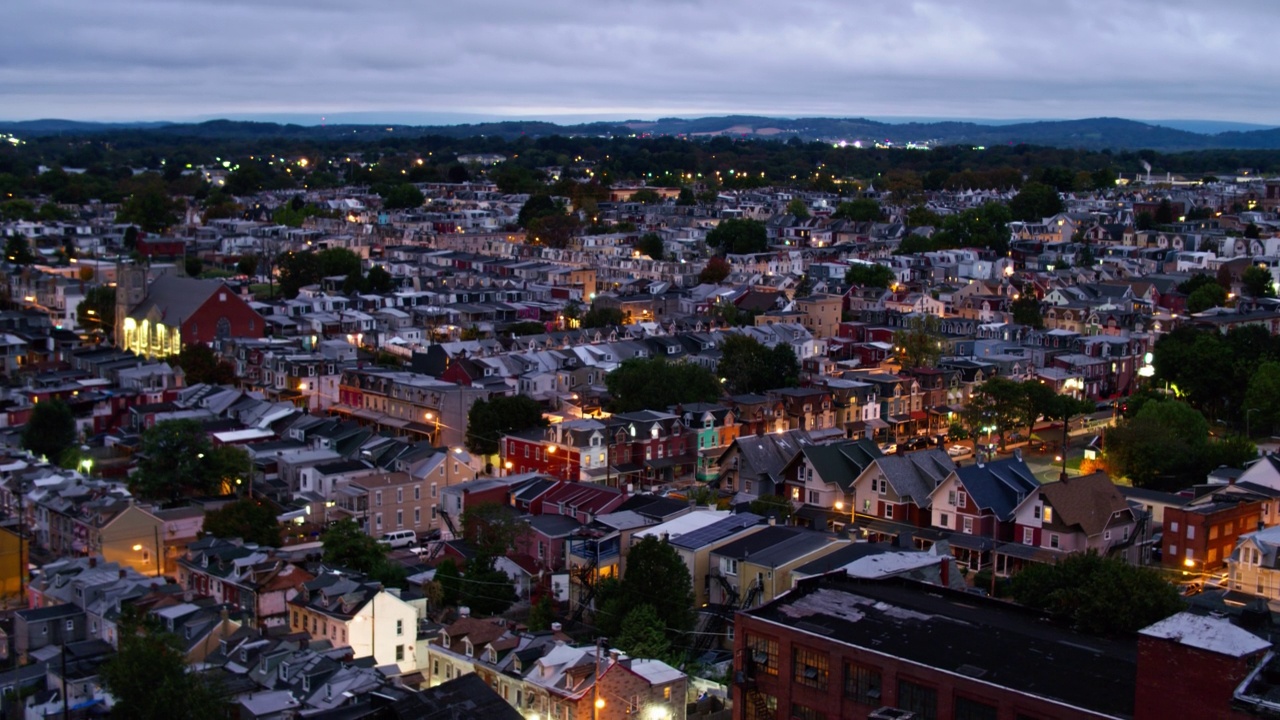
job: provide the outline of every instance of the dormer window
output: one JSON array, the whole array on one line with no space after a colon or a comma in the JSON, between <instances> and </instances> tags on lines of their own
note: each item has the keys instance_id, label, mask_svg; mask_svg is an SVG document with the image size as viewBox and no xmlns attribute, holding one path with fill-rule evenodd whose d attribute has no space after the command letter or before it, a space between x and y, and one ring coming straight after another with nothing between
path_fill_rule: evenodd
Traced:
<instances>
[{"instance_id":1,"label":"dormer window","mask_svg":"<svg viewBox=\"0 0 1280 720\"><path fill-rule=\"evenodd\" d=\"M288 662L282 662L278 670L279 678L283 680L288 680L289 674L289 666Z\"/></svg>"},{"instance_id":2,"label":"dormer window","mask_svg":"<svg viewBox=\"0 0 1280 720\"><path fill-rule=\"evenodd\" d=\"M441 636L441 643L443 647L447 649L451 647L451 642L450 638L448 634L442 631Z\"/></svg>"},{"instance_id":3,"label":"dormer window","mask_svg":"<svg viewBox=\"0 0 1280 720\"><path fill-rule=\"evenodd\" d=\"M474 647L470 640L464 640L464 654L468 657L474 657Z\"/></svg>"}]
</instances>

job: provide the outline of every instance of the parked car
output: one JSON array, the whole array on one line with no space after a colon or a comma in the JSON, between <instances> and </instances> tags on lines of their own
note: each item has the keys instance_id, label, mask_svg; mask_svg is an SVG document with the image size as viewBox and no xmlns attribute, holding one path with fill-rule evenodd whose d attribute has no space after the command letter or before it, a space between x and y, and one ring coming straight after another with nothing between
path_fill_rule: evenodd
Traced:
<instances>
[{"instance_id":1,"label":"parked car","mask_svg":"<svg viewBox=\"0 0 1280 720\"><path fill-rule=\"evenodd\" d=\"M958 457L969 454L971 453L971 449L966 446L960 445L953 445L947 449L947 454L951 457Z\"/></svg>"},{"instance_id":2,"label":"parked car","mask_svg":"<svg viewBox=\"0 0 1280 720\"><path fill-rule=\"evenodd\" d=\"M386 545L392 548L402 548L414 545L417 541L416 533L411 530L402 530L385 533L378 541L381 544Z\"/></svg>"}]
</instances>

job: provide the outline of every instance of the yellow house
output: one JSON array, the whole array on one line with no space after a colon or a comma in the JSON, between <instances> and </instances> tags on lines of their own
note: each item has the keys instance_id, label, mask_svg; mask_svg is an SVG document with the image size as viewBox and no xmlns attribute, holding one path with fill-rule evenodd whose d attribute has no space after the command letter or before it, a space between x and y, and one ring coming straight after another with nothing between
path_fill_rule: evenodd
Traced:
<instances>
[{"instance_id":1,"label":"yellow house","mask_svg":"<svg viewBox=\"0 0 1280 720\"><path fill-rule=\"evenodd\" d=\"M796 309L803 314L801 322L815 338L829 338L836 335L841 318L842 304L842 297L838 295L827 295L823 294L797 298L794 301Z\"/></svg>"},{"instance_id":2,"label":"yellow house","mask_svg":"<svg viewBox=\"0 0 1280 720\"><path fill-rule=\"evenodd\" d=\"M0 527L0 598L6 599L18 597L22 594L22 588L28 569L28 543L23 541L13 529Z\"/></svg>"},{"instance_id":3,"label":"yellow house","mask_svg":"<svg viewBox=\"0 0 1280 720\"><path fill-rule=\"evenodd\" d=\"M132 504L108 517L99 517L99 526L89 528L90 552L100 553L106 561L129 567L144 575L156 576L162 575L165 549L164 540L164 521L141 507Z\"/></svg>"}]
</instances>

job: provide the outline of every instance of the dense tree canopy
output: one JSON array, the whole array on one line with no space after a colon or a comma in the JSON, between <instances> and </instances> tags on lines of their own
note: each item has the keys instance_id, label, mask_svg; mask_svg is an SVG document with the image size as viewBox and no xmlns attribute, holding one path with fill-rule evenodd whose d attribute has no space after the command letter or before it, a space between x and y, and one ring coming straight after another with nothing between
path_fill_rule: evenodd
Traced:
<instances>
[{"instance_id":1,"label":"dense tree canopy","mask_svg":"<svg viewBox=\"0 0 1280 720\"><path fill-rule=\"evenodd\" d=\"M181 639L165 630L157 621L141 622L133 612L127 614L120 625L116 650L101 667L100 674L104 686L115 701L111 714L138 720L218 720L227 716L224 698L208 676L192 672L186 664L186 650Z\"/></svg>"},{"instance_id":2,"label":"dense tree canopy","mask_svg":"<svg viewBox=\"0 0 1280 720\"><path fill-rule=\"evenodd\" d=\"M281 542L280 526L277 520L278 514L277 509L260 500L252 498L243 498L205 513L203 524L203 534L224 539L237 538L266 547L278 547Z\"/></svg>"},{"instance_id":3,"label":"dense tree canopy","mask_svg":"<svg viewBox=\"0 0 1280 720\"><path fill-rule=\"evenodd\" d=\"M727 254L739 254L763 252L767 249L768 243L767 231L764 224L758 221L749 219L728 219L722 221L706 235L706 242L709 247L716 248Z\"/></svg>"},{"instance_id":4,"label":"dense tree canopy","mask_svg":"<svg viewBox=\"0 0 1280 720\"><path fill-rule=\"evenodd\" d=\"M630 412L647 409L662 409L682 403L711 402L721 397L721 385L713 374L699 365L683 362L669 362L662 358L633 358L627 360L606 376L606 386L613 399L611 407L616 412Z\"/></svg>"},{"instance_id":5,"label":"dense tree canopy","mask_svg":"<svg viewBox=\"0 0 1280 720\"><path fill-rule=\"evenodd\" d=\"M637 241L636 248L640 253L649 257L655 260L660 260L664 259L664 243L660 235L653 233L646 233Z\"/></svg>"},{"instance_id":6,"label":"dense tree canopy","mask_svg":"<svg viewBox=\"0 0 1280 720\"><path fill-rule=\"evenodd\" d=\"M1243 271L1241 278L1241 283L1245 294L1254 298L1272 298L1276 297L1275 283L1269 270L1257 265L1251 265Z\"/></svg>"},{"instance_id":7,"label":"dense tree canopy","mask_svg":"<svg viewBox=\"0 0 1280 720\"><path fill-rule=\"evenodd\" d=\"M546 422L539 402L525 395L496 396L488 400L481 400L474 403L469 410L465 445L470 451L480 455L493 455L499 451L499 440L503 434L544 426Z\"/></svg>"},{"instance_id":8,"label":"dense tree canopy","mask_svg":"<svg viewBox=\"0 0 1280 720\"><path fill-rule=\"evenodd\" d=\"M1017 195L1012 198L1009 203L1009 209L1012 219L1033 222L1038 222L1063 211L1065 206L1056 188L1037 182L1030 182L1023 186Z\"/></svg>"},{"instance_id":9,"label":"dense tree canopy","mask_svg":"<svg viewBox=\"0 0 1280 720\"><path fill-rule=\"evenodd\" d=\"M706 284L718 284L724 281L732 271L731 265L725 258L718 256L712 256L707 262L699 276L699 282Z\"/></svg>"},{"instance_id":10,"label":"dense tree canopy","mask_svg":"<svg viewBox=\"0 0 1280 720\"><path fill-rule=\"evenodd\" d=\"M617 308L594 305L581 317L581 327L586 328L595 328L616 326L624 324L625 318L621 310Z\"/></svg>"},{"instance_id":11,"label":"dense tree canopy","mask_svg":"<svg viewBox=\"0 0 1280 720\"><path fill-rule=\"evenodd\" d=\"M861 198L850 201L841 202L831 217L846 219L859 222L880 222L883 218L883 213L879 203L873 199L865 198Z\"/></svg>"},{"instance_id":12,"label":"dense tree canopy","mask_svg":"<svg viewBox=\"0 0 1280 720\"><path fill-rule=\"evenodd\" d=\"M383 192L384 207L388 209L412 209L421 207L425 201L425 197L421 191L411 183L401 183L388 188Z\"/></svg>"},{"instance_id":13,"label":"dense tree canopy","mask_svg":"<svg viewBox=\"0 0 1280 720\"><path fill-rule=\"evenodd\" d=\"M97 286L87 289L84 298L77 307L77 319L80 325L89 330L100 330L109 335L113 333L115 314L116 291L114 287L106 286Z\"/></svg>"},{"instance_id":14,"label":"dense tree canopy","mask_svg":"<svg viewBox=\"0 0 1280 720\"><path fill-rule=\"evenodd\" d=\"M1133 633L1180 611L1185 606L1174 587L1157 571L1131 565L1120 558L1102 558L1092 552L1071 554L1055 563L1031 563L1012 577L1010 590L1020 604L1048 611L1058 619L1084 632L1109 635L1125 635Z\"/></svg>"},{"instance_id":15,"label":"dense tree canopy","mask_svg":"<svg viewBox=\"0 0 1280 720\"><path fill-rule=\"evenodd\" d=\"M845 276L846 283L863 287L888 288L894 283L896 278L892 269L885 265L877 263L866 263L856 262L850 264Z\"/></svg>"},{"instance_id":16,"label":"dense tree canopy","mask_svg":"<svg viewBox=\"0 0 1280 720\"><path fill-rule=\"evenodd\" d=\"M932 315L912 317L905 327L895 332L894 336L895 354L903 368L910 369L936 366L942 354L942 337L939 318Z\"/></svg>"},{"instance_id":17,"label":"dense tree canopy","mask_svg":"<svg viewBox=\"0 0 1280 720\"><path fill-rule=\"evenodd\" d=\"M1044 324L1043 316L1039 300L1030 293L1021 295L1011 303L1010 309L1015 323L1042 330Z\"/></svg>"},{"instance_id":18,"label":"dense tree canopy","mask_svg":"<svg viewBox=\"0 0 1280 720\"><path fill-rule=\"evenodd\" d=\"M761 393L772 389L795 386L799 377L799 364L793 349L785 343L779 343L770 349L749 336L737 334L729 334L720 347L721 357L717 367L717 375L724 380L724 387L730 394Z\"/></svg>"},{"instance_id":19,"label":"dense tree canopy","mask_svg":"<svg viewBox=\"0 0 1280 720\"><path fill-rule=\"evenodd\" d=\"M623 640L643 652L662 653L665 646L684 647L688 645L686 634L694 627L694 595L689 570L676 551L665 541L651 535L633 545L627 557L627 570L622 581L602 581L598 587L596 625L606 634ZM659 629L666 635L663 639L656 636Z\"/></svg>"},{"instance_id":20,"label":"dense tree canopy","mask_svg":"<svg viewBox=\"0 0 1280 720\"><path fill-rule=\"evenodd\" d=\"M50 462L57 463L67 449L73 447L77 439L77 434L74 415L68 404L56 399L39 403L33 408L29 419L22 432L22 446L37 456L45 456Z\"/></svg>"},{"instance_id":21,"label":"dense tree canopy","mask_svg":"<svg viewBox=\"0 0 1280 720\"><path fill-rule=\"evenodd\" d=\"M174 501L184 496L213 495L228 491L236 485L236 479L246 479L251 469L248 456L241 448L233 446L213 447L200 421L184 420L160 421L142 434L137 471L129 478L130 490L144 498Z\"/></svg>"},{"instance_id":22,"label":"dense tree canopy","mask_svg":"<svg viewBox=\"0 0 1280 720\"><path fill-rule=\"evenodd\" d=\"M229 384L236 381L235 367L223 359L208 346L202 343L191 343L183 347L175 362L184 371L186 384L191 385L202 383L217 384Z\"/></svg>"},{"instance_id":23,"label":"dense tree canopy","mask_svg":"<svg viewBox=\"0 0 1280 720\"><path fill-rule=\"evenodd\" d=\"M405 574L403 567L387 558L387 547L363 531L357 522L348 517L331 524L320 536L324 548L323 559L325 563L336 565L366 574L371 578L390 586L402 586Z\"/></svg>"},{"instance_id":24,"label":"dense tree canopy","mask_svg":"<svg viewBox=\"0 0 1280 720\"><path fill-rule=\"evenodd\" d=\"M1125 418L1106 433L1105 453L1110 465L1129 478L1135 486L1171 491L1178 491L1203 480L1209 471L1220 465L1241 467L1245 461L1256 457L1256 450L1247 442L1220 441L1209 436L1209 422L1191 406L1178 400L1147 400L1133 417Z\"/></svg>"}]
</instances>

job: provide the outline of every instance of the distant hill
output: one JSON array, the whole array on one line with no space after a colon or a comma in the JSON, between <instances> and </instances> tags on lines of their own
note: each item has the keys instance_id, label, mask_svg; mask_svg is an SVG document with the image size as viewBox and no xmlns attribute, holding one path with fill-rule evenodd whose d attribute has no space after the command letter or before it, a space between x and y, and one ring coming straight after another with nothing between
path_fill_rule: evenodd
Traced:
<instances>
[{"instance_id":1,"label":"distant hill","mask_svg":"<svg viewBox=\"0 0 1280 720\"><path fill-rule=\"evenodd\" d=\"M543 121L501 121L446 125L333 124L324 126L224 120L195 123L93 123L51 119L0 123L0 132L31 136L132 132L155 133L168 136L219 139L251 139L276 137L296 139L357 139L433 135L452 137L492 136L507 139L561 135L590 136L646 135L706 138L717 136L777 140L790 140L905 144L914 142L944 145L1010 145L1021 144L1094 150L1101 149L1179 151L1210 149L1280 149L1280 128L1245 129L1256 126L1205 121L1198 125L1207 128L1239 128L1215 133L1191 131L1197 122L1154 124L1114 118L988 124L956 121L891 123L859 118L773 118L757 116L694 117L562 125Z\"/></svg>"}]
</instances>

